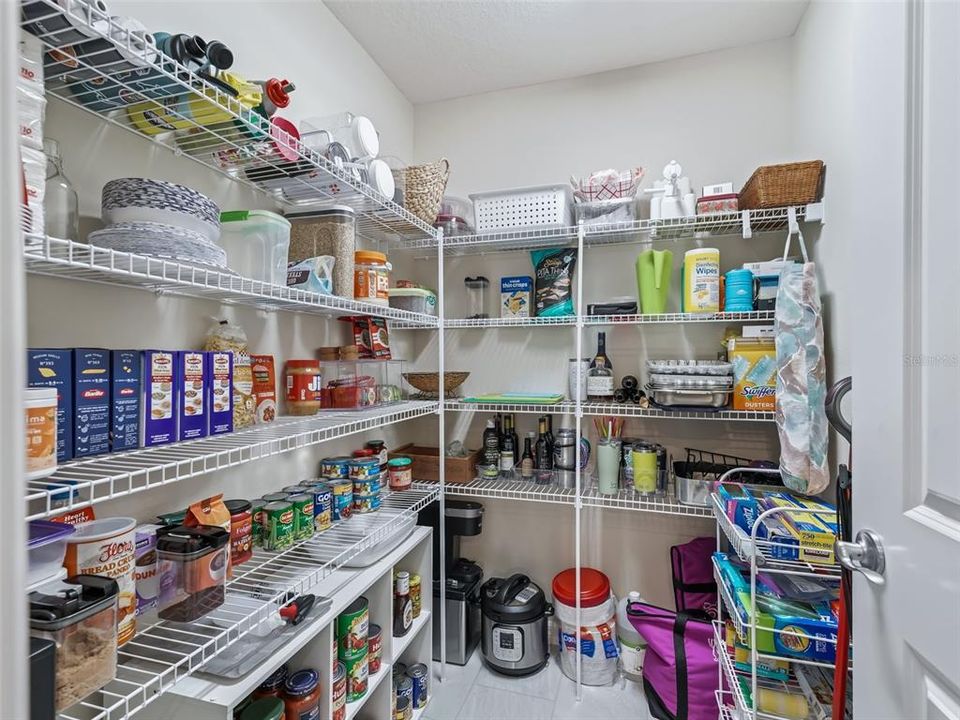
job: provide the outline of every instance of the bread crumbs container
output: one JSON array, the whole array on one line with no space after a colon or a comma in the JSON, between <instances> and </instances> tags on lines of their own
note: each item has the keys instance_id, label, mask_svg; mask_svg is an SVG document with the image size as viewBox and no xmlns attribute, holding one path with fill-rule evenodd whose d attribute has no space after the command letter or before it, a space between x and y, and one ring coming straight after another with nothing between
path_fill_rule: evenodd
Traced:
<instances>
[{"instance_id":1,"label":"bread crumbs container","mask_svg":"<svg viewBox=\"0 0 960 720\"><path fill-rule=\"evenodd\" d=\"M33 592L29 596L31 636L52 641L55 645L56 711L61 712L115 679L117 662L117 611L118 587L116 582L106 577L87 575L78 575L55 585L46 586L43 593Z\"/></svg>"},{"instance_id":2,"label":"bread crumbs container","mask_svg":"<svg viewBox=\"0 0 960 720\"><path fill-rule=\"evenodd\" d=\"M222 605L224 601L228 558L227 547L231 534L220 527L206 526L193 527L175 526L158 530L157 546L161 577L166 577L170 587L161 587L159 615L162 619L181 622L194 621Z\"/></svg>"}]
</instances>

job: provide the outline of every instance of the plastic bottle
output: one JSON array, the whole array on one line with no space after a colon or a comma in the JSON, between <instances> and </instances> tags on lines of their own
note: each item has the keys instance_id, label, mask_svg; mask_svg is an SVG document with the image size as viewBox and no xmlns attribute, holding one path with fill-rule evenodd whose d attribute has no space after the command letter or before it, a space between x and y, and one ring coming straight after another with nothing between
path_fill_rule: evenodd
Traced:
<instances>
[{"instance_id":1,"label":"plastic bottle","mask_svg":"<svg viewBox=\"0 0 960 720\"><path fill-rule=\"evenodd\" d=\"M617 637L620 644L622 668L627 678L633 680L639 680L642 672L643 659L647 644L642 637L634 628L628 617L626 608L629 602L642 602L639 592L631 591L627 596L618 602L616 619Z\"/></svg>"}]
</instances>

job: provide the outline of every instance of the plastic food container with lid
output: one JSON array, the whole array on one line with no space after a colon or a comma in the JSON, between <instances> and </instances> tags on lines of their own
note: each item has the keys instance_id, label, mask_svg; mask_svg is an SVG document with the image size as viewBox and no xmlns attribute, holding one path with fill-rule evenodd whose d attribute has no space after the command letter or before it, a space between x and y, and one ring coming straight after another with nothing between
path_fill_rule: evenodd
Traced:
<instances>
[{"instance_id":1,"label":"plastic food container with lid","mask_svg":"<svg viewBox=\"0 0 960 720\"><path fill-rule=\"evenodd\" d=\"M354 258L354 299L385 306L389 305L389 275L391 268L384 253L373 251L356 251Z\"/></svg>"},{"instance_id":2,"label":"plastic food container with lid","mask_svg":"<svg viewBox=\"0 0 960 720\"><path fill-rule=\"evenodd\" d=\"M219 245L227 252L227 266L246 277L272 284L285 285L291 232L291 222L280 215L264 210L234 210L220 213L221 227Z\"/></svg>"},{"instance_id":3,"label":"plastic food container with lid","mask_svg":"<svg viewBox=\"0 0 960 720\"><path fill-rule=\"evenodd\" d=\"M593 568L583 567L581 571L580 590L581 617L580 632L577 632L576 613L576 570L572 567L554 576L552 590L556 615L560 626L561 647L560 667L566 676L576 680L576 651L584 635L589 635L595 649L592 654L583 654L581 660L582 683L589 685L606 685L612 683L618 673L618 651L616 637L616 599L611 593L609 580L605 574Z\"/></svg>"},{"instance_id":4,"label":"plastic food container with lid","mask_svg":"<svg viewBox=\"0 0 960 720\"><path fill-rule=\"evenodd\" d=\"M73 705L113 680L116 675L118 641L117 632L118 585L114 580L101 576L77 575L64 582L44 587L42 592L32 592L28 597L30 616L31 636L55 642L56 711L61 711Z\"/></svg>"},{"instance_id":5,"label":"plastic food container with lid","mask_svg":"<svg viewBox=\"0 0 960 720\"><path fill-rule=\"evenodd\" d=\"M354 297L354 255L356 248L356 213L350 206L336 205L320 210L290 214L286 216L292 223L290 247L288 257L288 263L298 263L310 258L328 256L334 257L333 276L333 293L338 296L351 299Z\"/></svg>"},{"instance_id":6,"label":"plastic food container with lid","mask_svg":"<svg viewBox=\"0 0 960 720\"><path fill-rule=\"evenodd\" d=\"M33 387L24 389L26 475L27 481L38 480L53 474L57 468L57 389L53 387Z\"/></svg>"},{"instance_id":7,"label":"plastic food container with lid","mask_svg":"<svg viewBox=\"0 0 960 720\"><path fill-rule=\"evenodd\" d=\"M73 526L62 523L37 520L29 522L28 557L27 585L32 586L56 578L62 567L67 547L67 540L75 531Z\"/></svg>"},{"instance_id":8,"label":"plastic food container with lid","mask_svg":"<svg viewBox=\"0 0 960 720\"><path fill-rule=\"evenodd\" d=\"M206 526L195 527L178 526L158 529L157 547L160 564L160 581L159 616L166 620L188 622L198 619L223 604L225 597L225 584L227 575L229 532L220 527Z\"/></svg>"},{"instance_id":9,"label":"plastic food container with lid","mask_svg":"<svg viewBox=\"0 0 960 720\"><path fill-rule=\"evenodd\" d=\"M391 288L388 292L389 303L390 307L417 313L435 316L437 312L437 296L433 291L422 288Z\"/></svg>"}]
</instances>

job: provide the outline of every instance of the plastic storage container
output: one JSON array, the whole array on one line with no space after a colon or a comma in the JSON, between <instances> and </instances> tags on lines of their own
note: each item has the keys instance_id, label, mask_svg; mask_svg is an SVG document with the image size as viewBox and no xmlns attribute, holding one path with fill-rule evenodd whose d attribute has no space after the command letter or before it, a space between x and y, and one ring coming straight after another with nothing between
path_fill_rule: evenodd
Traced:
<instances>
[{"instance_id":1,"label":"plastic storage container","mask_svg":"<svg viewBox=\"0 0 960 720\"><path fill-rule=\"evenodd\" d=\"M385 254L373 251L356 251L354 258L354 299L364 302L387 306L389 305L389 281L391 267Z\"/></svg>"},{"instance_id":2,"label":"plastic storage container","mask_svg":"<svg viewBox=\"0 0 960 720\"><path fill-rule=\"evenodd\" d=\"M227 253L227 266L246 277L278 285L286 285L286 274L291 233L291 224L289 220L272 212L261 210L237 210L220 213L221 231L219 243Z\"/></svg>"},{"instance_id":3,"label":"plastic storage container","mask_svg":"<svg viewBox=\"0 0 960 720\"><path fill-rule=\"evenodd\" d=\"M376 157L379 153L379 134L369 118L346 111L331 116L308 118L301 122L300 127L301 132L315 134L312 145L315 149L329 143L338 143L344 148L351 159Z\"/></svg>"},{"instance_id":4,"label":"plastic storage container","mask_svg":"<svg viewBox=\"0 0 960 720\"><path fill-rule=\"evenodd\" d=\"M445 238L460 235L468 235L474 233L474 217L473 202L452 196L444 196L441 202L439 211L434 226L443 229Z\"/></svg>"},{"instance_id":5,"label":"plastic storage container","mask_svg":"<svg viewBox=\"0 0 960 720\"><path fill-rule=\"evenodd\" d=\"M498 231L519 228L553 228L571 225L573 221L573 195L569 185L550 185L497 191L469 195L474 204L477 233L490 233Z\"/></svg>"},{"instance_id":6,"label":"plastic storage container","mask_svg":"<svg viewBox=\"0 0 960 720\"><path fill-rule=\"evenodd\" d=\"M32 586L56 578L62 568L67 546L67 538L75 532L74 527L68 524L37 520L29 522L28 555L27 585Z\"/></svg>"},{"instance_id":7,"label":"plastic storage container","mask_svg":"<svg viewBox=\"0 0 960 720\"><path fill-rule=\"evenodd\" d=\"M581 650L581 679L585 685L608 685L617 677L618 659L616 614L617 610L616 599L612 596L609 581L605 574L595 569L584 567L581 571L581 586L580 590L581 610L580 633L577 632L576 615L576 571L572 568L563 571L554 577L552 585L555 613L560 626L560 664L562 672L569 678L576 680L576 654L578 647L583 648L587 636L594 642L592 655Z\"/></svg>"},{"instance_id":8,"label":"plastic storage container","mask_svg":"<svg viewBox=\"0 0 960 720\"><path fill-rule=\"evenodd\" d=\"M402 374L404 362L400 360L356 360L350 361L322 362L322 370L324 381L324 387L321 392L322 408L332 410L358 410L396 403L403 399L402 386Z\"/></svg>"},{"instance_id":9,"label":"plastic storage container","mask_svg":"<svg viewBox=\"0 0 960 720\"><path fill-rule=\"evenodd\" d=\"M65 582L43 588L44 592L33 592L29 596L31 636L55 642L56 711L62 711L110 682L116 676L117 656L117 615L118 587L116 581L100 576L78 575Z\"/></svg>"},{"instance_id":10,"label":"plastic storage container","mask_svg":"<svg viewBox=\"0 0 960 720\"><path fill-rule=\"evenodd\" d=\"M220 527L206 526L196 527L176 526L158 529L157 547L159 560L158 574L160 588L159 615L162 619L182 622L192 622L220 606L224 603L230 533Z\"/></svg>"},{"instance_id":11,"label":"plastic storage container","mask_svg":"<svg viewBox=\"0 0 960 720\"><path fill-rule=\"evenodd\" d=\"M29 482L51 476L57 469L57 389L53 387L24 388L26 478Z\"/></svg>"},{"instance_id":12,"label":"plastic storage container","mask_svg":"<svg viewBox=\"0 0 960 720\"><path fill-rule=\"evenodd\" d=\"M333 293L338 296L350 299L354 299L354 256L356 248L356 217L353 208L338 205L321 210L286 215L292 224L288 263L297 263L309 258L324 256L331 256L335 258L333 270Z\"/></svg>"},{"instance_id":13,"label":"plastic storage container","mask_svg":"<svg viewBox=\"0 0 960 720\"><path fill-rule=\"evenodd\" d=\"M397 309L434 316L437 312L437 297L433 291L421 288L393 288L388 291L390 307Z\"/></svg>"},{"instance_id":14,"label":"plastic storage container","mask_svg":"<svg viewBox=\"0 0 960 720\"><path fill-rule=\"evenodd\" d=\"M467 319L482 319L489 318L487 295L490 283L486 277L481 276L465 278L464 282L467 292Z\"/></svg>"}]
</instances>

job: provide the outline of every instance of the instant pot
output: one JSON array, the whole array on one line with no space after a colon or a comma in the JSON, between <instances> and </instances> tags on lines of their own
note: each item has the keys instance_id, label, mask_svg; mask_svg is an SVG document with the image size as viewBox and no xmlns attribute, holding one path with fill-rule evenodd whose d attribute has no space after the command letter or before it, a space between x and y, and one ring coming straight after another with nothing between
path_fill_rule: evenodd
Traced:
<instances>
[{"instance_id":1,"label":"instant pot","mask_svg":"<svg viewBox=\"0 0 960 720\"><path fill-rule=\"evenodd\" d=\"M548 632L548 616L553 614L553 608L546 600L543 590L524 574L515 574L507 578L491 578L480 588L482 620L481 651L485 662L493 670L505 675L522 676L533 674L545 666L549 657Z\"/></svg>"}]
</instances>

